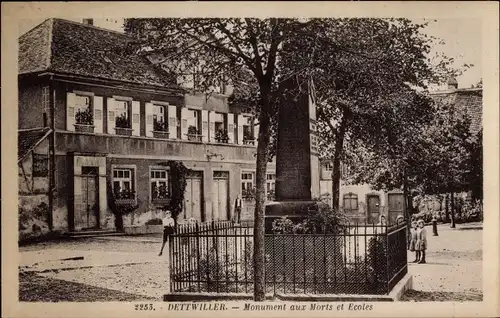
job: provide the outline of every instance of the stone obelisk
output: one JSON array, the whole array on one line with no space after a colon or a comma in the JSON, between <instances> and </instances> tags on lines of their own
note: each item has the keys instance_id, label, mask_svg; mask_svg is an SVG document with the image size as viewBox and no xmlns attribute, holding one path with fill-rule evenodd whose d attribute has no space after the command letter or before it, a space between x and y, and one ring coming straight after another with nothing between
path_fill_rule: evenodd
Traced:
<instances>
[{"instance_id":1,"label":"stone obelisk","mask_svg":"<svg viewBox=\"0 0 500 318\"><path fill-rule=\"evenodd\" d=\"M319 178L320 168L317 150L315 94L312 80L299 80L294 77L286 81L285 86L287 91L286 98L280 104L278 120L278 134L276 160L276 176L275 201L266 205L266 231L269 231L273 220L286 215L289 219L302 219L310 213L314 213L319 207L317 202L312 199L319 198L320 192Z\"/></svg>"}]
</instances>

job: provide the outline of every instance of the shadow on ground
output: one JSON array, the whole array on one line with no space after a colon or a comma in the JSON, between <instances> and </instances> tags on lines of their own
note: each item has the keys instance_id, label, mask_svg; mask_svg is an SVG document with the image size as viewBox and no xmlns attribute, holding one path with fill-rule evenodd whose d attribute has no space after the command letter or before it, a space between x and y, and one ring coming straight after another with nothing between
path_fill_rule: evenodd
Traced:
<instances>
[{"instance_id":1,"label":"shadow on ground","mask_svg":"<svg viewBox=\"0 0 500 318\"><path fill-rule=\"evenodd\" d=\"M468 301L483 301L483 294L479 291L472 290L469 292L456 292L434 291L425 291L409 290L402 296L401 301L453 301L457 302Z\"/></svg>"},{"instance_id":2,"label":"shadow on ground","mask_svg":"<svg viewBox=\"0 0 500 318\"><path fill-rule=\"evenodd\" d=\"M25 273L21 272L19 275L20 286L19 284L19 301L24 302L83 302L106 301L143 301L150 300L157 301L159 299L102 288L92 286L84 284L71 282L62 280L44 277L31 273Z\"/></svg>"}]
</instances>

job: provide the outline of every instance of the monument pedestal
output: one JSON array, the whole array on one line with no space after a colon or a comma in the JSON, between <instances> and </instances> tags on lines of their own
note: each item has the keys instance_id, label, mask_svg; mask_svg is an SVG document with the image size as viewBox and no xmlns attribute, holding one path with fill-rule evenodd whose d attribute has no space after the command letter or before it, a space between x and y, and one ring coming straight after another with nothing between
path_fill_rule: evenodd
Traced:
<instances>
[{"instance_id":1,"label":"monument pedestal","mask_svg":"<svg viewBox=\"0 0 500 318\"><path fill-rule=\"evenodd\" d=\"M309 214L317 213L320 209L329 208L329 207L326 203L318 201L310 201L290 201L272 202L268 203L265 207L265 233L268 234L272 233L272 225L275 219L279 219L283 217L287 217L289 219L295 224L302 222Z\"/></svg>"}]
</instances>

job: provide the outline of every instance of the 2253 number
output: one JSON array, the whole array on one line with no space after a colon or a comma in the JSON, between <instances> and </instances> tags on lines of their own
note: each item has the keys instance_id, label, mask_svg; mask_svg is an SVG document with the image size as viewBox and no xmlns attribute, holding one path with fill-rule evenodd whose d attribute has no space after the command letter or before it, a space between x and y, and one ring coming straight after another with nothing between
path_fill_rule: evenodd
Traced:
<instances>
[{"instance_id":1,"label":"2253 number","mask_svg":"<svg viewBox=\"0 0 500 318\"><path fill-rule=\"evenodd\" d=\"M154 304L135 304L135 310L148 311L154 311L155 309L153 305Z\"/></svg>"}]
</instances>

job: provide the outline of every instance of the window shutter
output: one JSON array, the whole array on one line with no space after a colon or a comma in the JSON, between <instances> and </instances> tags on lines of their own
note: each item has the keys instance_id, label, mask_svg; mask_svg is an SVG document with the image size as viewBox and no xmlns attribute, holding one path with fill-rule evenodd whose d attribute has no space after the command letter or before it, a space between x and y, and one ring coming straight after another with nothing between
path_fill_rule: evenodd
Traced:
<instances>
[{"instance_id":1,"label":"window shutter","mask_svg":"<svg viewBox=\"0 0 500 318\"><path fill-rule=\"evenodd\" d=\"M75 101L76 95L73 93L67 93L66 117L66 129L69 131L75 131L75 125L74 127L75 121Z\"/></svg>"},{"instance_id":2,"label":"window shutter","mask_svg":"<svg viewBox=\"0 0 500 318\"><path fill-rule=\"evenodd\" d=\"M232 113L228 113L227 116L228 126L227 130L228 134L228 143L234 143L234 116Z\"/></svg>"},{"instance_id":3,"label":"window shutter","mask_svg":"<svg viewBox=\"0 0 500 318\"><path fill-rule=\"evenodd\" d=\"M103 97L99 96L94 96L94 103L93 107L94 109L93 113L94 117L94 127L95 125L94 132L97 133L103 133Z\"/></svg>"},{"instance_id":4,"label":"window shutter","mask_svg":"<svg viewBox=\"0 0 500 318\"><path fill-rule=\"evenodd\" d=\"M153 121L154 105L151 103L145 103L146 124L145 126L146 128L146 136L149 137L153 137L153 132L154 128Z\"/></svg>"},{"instance_id":5,"label":"window shutter","mask_svg":"<svg viewBox=\"0 0 500 318\"><path fill-rule=\"evenodd\" d=\"M244 118L242 115L238 114L237 117L237 140L238 144L243 144L243 122Z\"/></svg>"},{"instance_id":6,"label":"window shutter","mask_svg":"<svg viewBox=\"0 0 500 318\"><path fill-rule=\"evenodd\" d=\"M254 134L255 142L255 146L257 146L259 137L259 124L256 124L254 120L253 124Z\"/></svg>"},{"instance_id":7,"label":"window shutter","mask_svg":"<svg viewBox=\"0 0 500 318\"><path fill-rule=\"evenodd\" d=\"M215 121L214 123L215 112L213 111L209 111L209 139L211 142L215 142Z\"/></svg>"},{"instance_id":8,"label":"window shutter","mask_svg":"<svg viewBox=\"0 0 500 318\"><path fill-rule=\"evenodd\" d=\"M115 123L116 119L115 106L115 99L113 98L108 98L107 101L107 130L108 134L115 134L115 128L116 124Z\"/></svg>"},{"instance_id":9,"label":"window shutter","mask_svg":"<svg viewBox=\"0 0 500 318\"><path fill-rule=\"evenodd\" d=\"M138 101L132 101L132 126L133 132L132 130L132 135L136 136L140 136L140 102Z\"/></svg>"},{"instance_id":10,"label":"window shutter","mask_svg":"<svg viewBox=\"0 0 500 318\"><path fill-rule=\"evenodd\" d=\"M181 139L183 140L187 140L188 138L187 134L188 132L188 123L187 119L188 115L187 116L188 110L188 109L184 107L182 108L181 109Z\"/></svg>"},{"instance_id":11,"label":"window shutter","mask_svg":"<svg viewBox=\"0 0 500 318\"><path fill-rule=\"evenodd\" d=\"M206 110L202 110L201 113L202 123L202 127L201 131L202 135L202 141L204 142L208 142L208 129L209 125L208 120L208 111Z\"/></svg>"},{"instance_id":12,"label":"window shutter","mask_svg":"<svg viewBox=\"0 0 500 318\"><path fill-rule=\"evenodd\" d=\"M168 120L169 138L172 139L176 139L178 138L177 133L177 107L174 105L169 105L168 108Z\"/></svg>"}]
</instances>

